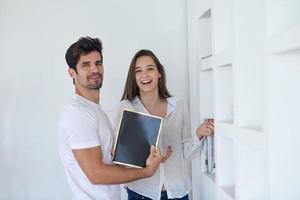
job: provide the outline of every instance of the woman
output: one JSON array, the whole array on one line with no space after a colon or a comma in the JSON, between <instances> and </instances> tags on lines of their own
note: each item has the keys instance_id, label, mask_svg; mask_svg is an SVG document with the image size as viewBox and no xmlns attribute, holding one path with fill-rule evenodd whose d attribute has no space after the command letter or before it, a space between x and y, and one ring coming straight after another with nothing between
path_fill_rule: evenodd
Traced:
<instances>
[{"instance_id":1,"label":"woman","mask_svg":"<svg viewBox=\"0 0 300 200\"><path fill-rule=\"evenodd\" d=\"M128 200L143 199L178 199L187 200L191 187L191 178L188 173L188 165L187 161L189 161L200 154L202 146L202 137L212 134L214 128L212 121L201 124L193 137L191 132L189 112L187 107L181 99L171 96L166 87L166 77L164 68L155 55L149 50L140 50L133 58L128 73L126 83L122 97L121 106L116 117L115 122L119 122L122 109L129 109L158 116L164 118L159 143L159 147L162 152L166 152L165 161L152 177L131 182L127 184Z\"/></svg>"}]
</instances>

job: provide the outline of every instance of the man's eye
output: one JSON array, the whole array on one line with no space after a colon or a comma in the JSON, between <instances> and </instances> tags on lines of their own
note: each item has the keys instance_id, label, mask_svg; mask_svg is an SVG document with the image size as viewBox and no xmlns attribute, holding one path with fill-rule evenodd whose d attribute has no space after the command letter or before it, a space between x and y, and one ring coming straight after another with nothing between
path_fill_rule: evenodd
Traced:
<instances>
[{"instance_id":1,"label":"man's eye","mask_svg":"<svg viewBox=\"0 0 300 200\"><path fill-rule=\"evenodd\" d=\"M104 63L101 61L97 61L96 64L98 66L100 66Z\"/></svg>"}]
</instances>

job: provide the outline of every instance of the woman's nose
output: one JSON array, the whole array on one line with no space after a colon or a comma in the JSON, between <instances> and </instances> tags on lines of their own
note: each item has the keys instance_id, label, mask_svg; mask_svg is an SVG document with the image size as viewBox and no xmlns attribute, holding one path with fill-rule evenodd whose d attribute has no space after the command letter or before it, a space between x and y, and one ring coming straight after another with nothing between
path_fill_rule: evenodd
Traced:
<instances>
[{"instance_id":1,"label":"woman's nose","mask_svg":"<svg viewBox=\"0 0 300 200\"><path fill-rule=\"evenodd\" d=\"M143 77L147 77L148 75L148 73L145 69L143 72L142 70L142 75Z\"/></svg>"}]
</instances>

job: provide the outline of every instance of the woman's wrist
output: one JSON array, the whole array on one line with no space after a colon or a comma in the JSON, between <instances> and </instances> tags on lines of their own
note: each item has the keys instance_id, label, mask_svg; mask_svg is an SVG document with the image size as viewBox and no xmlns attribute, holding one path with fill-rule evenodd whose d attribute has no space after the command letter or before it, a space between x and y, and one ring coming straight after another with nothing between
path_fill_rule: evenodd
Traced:
<instances>
[{"instance_id":1,"label":"woman's wrist","mask_svg":"<svg viewBox=\"0 0 300 200\"><path fill-rule=\"evenodd\" d=\"M201 141L202 140L204 136L200 135L197 134L198 139Z\"/></svg>"}]
</instances>

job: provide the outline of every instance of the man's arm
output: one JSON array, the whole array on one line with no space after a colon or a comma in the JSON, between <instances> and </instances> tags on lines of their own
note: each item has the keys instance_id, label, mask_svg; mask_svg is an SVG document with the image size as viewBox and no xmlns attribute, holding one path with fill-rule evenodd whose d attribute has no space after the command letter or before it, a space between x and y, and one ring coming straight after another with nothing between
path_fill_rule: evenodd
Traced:
<instances>
[{"instance_id":1,"label":"man's arm","mask_svg":"<svg viewBox=\"0 0 300 200\"><path fill-rule=\"evenodd\" d=\"M152 146L150 150L150 154L148 158L146 163L146 167L141 169L131 168L126 168L123 166L108 164L103 163L102 149L99 145L98 147L89 148L85 149L72 149L73 153L79 165L92 184L119 184L124 183L151 176L153 175L162 160L162 157L159 150Z\"/></svg>"}]
</instances>

